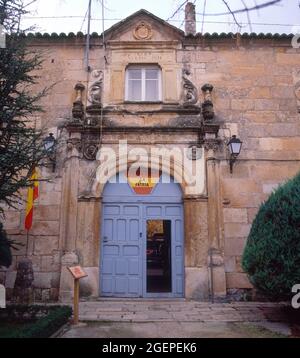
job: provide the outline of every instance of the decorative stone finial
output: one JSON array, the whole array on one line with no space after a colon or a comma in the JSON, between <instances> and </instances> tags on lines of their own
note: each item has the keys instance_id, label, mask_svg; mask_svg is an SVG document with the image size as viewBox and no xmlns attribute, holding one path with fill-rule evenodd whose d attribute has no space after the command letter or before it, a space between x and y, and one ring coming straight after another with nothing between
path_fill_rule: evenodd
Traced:
<instances>
[{"instance_id":1,"label":"decorative stone finial","mask_svg":"<svg viewBox=\"0 0 300 358\"><path fill-rule=\"evenodd\" d=\"M82 95L85 88L85 86L80 82L79 82L75 85L75 89L77 93L75 102L79 102L82 103Z\"/></svg>"},{"instance_id":2,"label":"decorative stone finial","mask_svg":"<svg viewBox=\"0 0 300 358\"><path fill-rule=\"evenodd\" d=\"M204 101L202 104L202 111L203 117L205 121L211 121L214 117L214 112L212 100L212 94L213 86L210 84L206 84L201 87L201 88L204 97Z\"/></svg>"},{"instance_id":3,"label":"decorative stone finial","mask_svg":"<svg viewBox=\"0 0 300 358\"><path fill-rule=\"evenodd\" d=\"M84 116L83 96L83 91L85 90L85 86L81 83L80 82L75 85L76 97L76 98L73 104L72 115L73 113L73 118L82 120Z\"/></svg>"},{"instance_id":4,"label":"decorative stone finial","mask_svg":"<svg viewBox=\"0 0 300 358\"><path fill-rule=\"evenodd\" d=\"M208 84L204 84L201 88L201 89L203 92L204 96L204 100L212 100L212 98L211 94L214 87L212 86L214 85Z\"/></svg>"}]
</instances>

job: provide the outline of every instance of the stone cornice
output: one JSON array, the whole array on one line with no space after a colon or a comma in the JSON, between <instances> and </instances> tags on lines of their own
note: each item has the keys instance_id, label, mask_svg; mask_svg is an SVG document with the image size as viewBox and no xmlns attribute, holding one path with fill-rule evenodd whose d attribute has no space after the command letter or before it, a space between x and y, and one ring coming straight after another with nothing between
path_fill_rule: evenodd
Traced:
<instances>
[{"instance_id":1,"label":"stone cornice","mask_svg":"<svg viewBox=\"0 0 300 358\"><path fill-rule=\"evenodd\" d=\"M80 195L78 198L78 201L81 202L100 202L102 201L102 197L96 197L92 195L88 194L84 195Z\"/></svg>"},{"instance_id":2,"label":"stone cornice","mask_svg":"<svg viewBox=\"0 0 300 358\"><path fill-rule=\"evenodd\" d=\"M72 32L67 34L65 33L37 33L29 33L23 38L30 39L34 39L55 40L59 41L64 40L80 39L84 42L87 36L81 32L76 33L76 34ZM288 43L293 38L294 34L288 34L284 33L282 34L274 33L276 34L268 33L241 33L241 39L248 39L255 40L253 39L262 40L267 39L287 41ZM189 35L184 37L185 42L197 42L202 39L207 39L205 40L213 39L225 39L232 40L237 35L231 32L227 33L206 33L204 34L198 33L194 36ZM95 39L97 40L102 39L102 35L95 32L91 34L91 39ZM176 42L177 40L173 40Z\"/></svg>"},{"instance_id":3,"label":"stone cornice","mask_svg":"<svg viewBox=\"0 0 300 358\"><path fill-rule=\"evenodd\" d=\"M125 103L118 105L114 105L108 106L103 108L102 113L104 115L112 115L117 114L121 115L128 114L132 115L143 114L162 114L166 113L170 114L170 113L186 115L197 115L201 113L201 109L199 106L195 105L182 106L177 103L171 104L149 103L142 103L144 104L138 103ZM96 107L94 108L90 106L86 109L89 114L94 114L99 115L102 110ZM142 105L141 108L134 108L129 106L137 106ZM156 105L159 108L155 108Z\"/></svg>"},{"instance_id":4,"label":"stone cornice","mask_svg":"<svg viewBox=\"0 0 300 358\"><path fill-rule=\"evenodd\" d=\"M205 195L185 195L183 199L185 201L183 202L190 201L202 202L206 202L208 201L208 197Z\"/></svg>"},{"instance_id":5,"label":"stone cornice","mask_svg":"<svg viewBox=\"0 0 300 358\"><path fill-rule=\"evenodd\" d=\"M156 49L154 50L161 49L169 49L173 50L178 47L181 43L181 42L177 40L167 41L153 41L149 40L145 41L119 41L111 40L106 42L106 45L107 49L111 49L116 50L121 49L119 50L141 49L139 48L148 49Z\"/></svg>"},{"instance_id":6,"label":"stone cornice","mask_svg":"<svg viewBox=\"0 0 300 358\"><path fill-rule=\"evenodd\" d=\"M174 132L178 133L187 132L199 132L200 126L183 127L167 126L117 126L113 127L107 126L102 126L102 133L133 133L131 132L140 133L138 132L145 133L162 132L166 132L170 133ZM70 123L67 127L69 132L80 132L95 133L99 133L100 127L99 125L95 126L79 126L75 124Z\"/></svg>"}]
</instances>

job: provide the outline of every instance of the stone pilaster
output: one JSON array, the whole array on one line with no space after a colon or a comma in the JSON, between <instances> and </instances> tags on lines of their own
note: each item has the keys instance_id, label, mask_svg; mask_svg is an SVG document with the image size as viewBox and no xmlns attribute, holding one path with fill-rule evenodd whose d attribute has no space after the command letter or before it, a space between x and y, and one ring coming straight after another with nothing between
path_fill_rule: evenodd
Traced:
<instances>
[{"instance_id":1,"label":"stone pilaster","mask_svg":"<svg viewBox=\"0 0 300 358\"><path fill-rule=\"evenodd\" d=\"M74 133L69 141L67 145L67 149L68 153L63 174L63 184L62 195L61 210L62 216L61 220L60 241L60 248L66 252L71 252L75 250L76 232L77 225L76 224L78 200L79 166L79 154L78 147L80 144L80 134Z\"/></svg>"},{"instance_id":2,"label":"stone pilaster","mask_svg":"<svg viewBox=\"0 0 300 358\"><path fill-rule=\"evenodd\" d=\"M67 301L71 299L73 290L73 280L67 269L68 266L78 264L78 257L76 253L77 209L78 203L79 164L79 153L78 149L80 145L80 133L72 133L67 145L67 156L63 173L63 184L62 193L61 212L62 214L60 226L60 248L64 254L61 260L60 294L60 301Z\"/></svg>"},{"instance_id":3,"label":"stone pilaster","mask_svg":"<svg viewBox=\"0 0 300 358\"><path fill-rule=\"evenodd\" d=\"M222 221L220 215L221 215L220 204L221 200L220 189L219 164L218 160L216 159L214 150L212 148L207 150L207 183L208 205L208 232L209 242L208 261L208 265L210 268L210 277L211 295L218 297L226 296L226 279L225 274L223 246L221 223Z\"/></svg>"},{"instance_id":4,"label":"stone pilaster","mask_svg":"<svg viewBox=\"0 0 300 358\"><path fill-rule=\"evenodd\" d=\"M185 239L185 294L186 298L203 300L204 299L208 299L209 295L209 281L207 265L207 254L209 245L207 231L207 199L204 197L194 195L196 196L185 197L184 202Z\"/></svg>"},{"instance_id":5,"label":"stone pilaster","mask_svg":"<svg viewBox=\"0 0 300 358\"><path fill-rule=\"evenodd\" d=\"M78 257L74 252L70 252L65 254L64 254L61 259L61 270L60 281L59 296L59 300L62 302L69 302L71 301L73 297L74 287L74 280L68 269L69 266L73 266L78 264Z\"/></svg>"},{"instance_id":6,"label":"stone pilaster","mask_svg":"<svg viewBox=\"0 0 300 358\"><path fill-rule=\"evenodd\" d=\"M100 242L99 238L101 218L101 198L80 198L78 205L77 237L76 242L76 248L79 256L82 257L82 265L86 267L99 267L99 262Z\"/></svg>"}]
</instances>

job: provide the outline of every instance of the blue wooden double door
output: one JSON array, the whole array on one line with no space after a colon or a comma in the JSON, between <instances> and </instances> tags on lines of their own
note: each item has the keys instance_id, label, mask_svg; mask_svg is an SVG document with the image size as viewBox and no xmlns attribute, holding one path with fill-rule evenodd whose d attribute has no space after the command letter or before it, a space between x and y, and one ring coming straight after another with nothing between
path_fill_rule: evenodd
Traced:
<instances>
[{"instance_id":1,"label":"blue wooden double door","mask_svg":"<svg viewBox=\"0 0 300 358\"><path fill-rule=\"evenodd\" d=\"M184 251L182 195L180 186L172 181L164 184L161 179L150 195L137 195L126 181L120 183L117 176L116 183L108 183L104 189L102 209L100 272L100 295L111 297L184 297Z\"/></svg>"}]
</instances>

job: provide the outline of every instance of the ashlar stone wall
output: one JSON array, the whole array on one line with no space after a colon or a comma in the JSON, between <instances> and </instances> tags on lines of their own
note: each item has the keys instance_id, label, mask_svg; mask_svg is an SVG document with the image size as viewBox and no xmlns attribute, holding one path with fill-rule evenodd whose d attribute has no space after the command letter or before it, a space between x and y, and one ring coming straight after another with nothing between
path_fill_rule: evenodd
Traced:
<instances>
[{"instance_id":1,"label":"ashlar stone wall","mask_svg":"<svg viewBox=\"0 0 300 358\"><path fill-rule=\"evenodd\" d=\"M237 162L234 167L231 175L225 152L219 153L221 193L219 199L223 208L222 212L221 233L223 242L227 290L252 288L246 276L241 267L241 257L252 222L260 205L278 185L295 175L300 169L300 123L297 80L300 73L300 50L292 49L289 41L282 42L263 40L243 42L240 48L222 44L208 46L206 50L192 51L188 57L194 59L195 65L194 75L197 81L207 81L214 85L214 102L218 118L223 122L223 133L227 138L235 133L243 142L242 150Z\"/></svg>"},{"instance_id":2,"label":"ashlar stone wall","mask_svg":"<svg viewBox=\"0 0 300 358\"><path fill-rule=\"evenodd\" d=\"M212 177L205 172L205 191L200 206L204 217L196 218L194 230L200 238L210 234L217 243L224 261L226 285L227 290L250 289L251 285L241 267L241 257L252 221L260 205L278 185L296 174L300 169L300 127L298 82L300 78L300 51L292 48L289 40L275 39L243 39L239 45L234 39L220 38L214 39L189 38L173 45L172 59L164 67L164 87L170 101L180 102L180 83L174 85L174 79L180 82L182 68L187 66L191 72L191 79L200 93L202 85L209 82L214 86L213 100L216 117L221 126L220 134L223 144L217 150L206 153L206 159L213 157L213 166L207 167L213 175L214 185L210 181ZM45 301L58 299L62 268L61 259L68 246L65 241L74 242L80 263L87 267L96 267L99 245L93 233L99 228L96 223L100 214L100 202L86 201L80 197L84 183L88 182L89 173L93 170L93 165L83 160L79 160L79 173L74 167L74 178L66 178L66 165L72 165L72 153L68 153L67 143L71 135L64 130L65 122L72 117L71 111L76 94L73 87L79 82L88 87L89 76L84 66L84 41L79 38L49 40L35 39L31 45L44 50L46 55L40 86L56 83L49 95L41 101L46 111L36 118L38 125L47 127L59 140L56 172L52 172L50 167L41 169L41 176L51 181L40 183L40 194L35 206L33 226L28 239L28 255L34 266L35 282L35 299ZM104 104L120 106L123 100L124 76L124 57L120 51L107 54L108 63L104 65L104 58L99 39L93 39L90 53L91 67L95 69L106 68ZM25 203L19 211L8 209L6 213L5 227L10 237L25 244L27 237L24 227ZM230 175L225 141L235 133L243 142L242 151ZM13 264L9 270L0 272L0 279L4 281L9 293L13 288L18 260L26 254L24 247L14 253ZM74 190L79 199L66 205L65 197L69 195L66 180L79 181ZM130 121L137 126L163 121L167 118L147 116L142 122L131 115ZM198 260L191 245L189 264L196 268ZM78 219L75 226L65 216L73 210ZM211 244L207 241L195 246L209 248ZM66 224L70 227L72 235L65 237ZM188 274L196 280L198 273L191 270ZM111 58L119 68L109 68ZM90 232L85 229L88 222L93 228ZM158 51L152 43L153 50L148 46L146 51ZM116 138L112 135L105 137L113 142ZM208 205L206 194L212 202ZM85 90L83 94L85 101L87 94ZM206 260L201 257L201 265ZM89 290L96 296L95 290ZM175 136L170 136L171 142ZM197 232L197 226L202 233Z\"/></svg>"}]
</instances>

